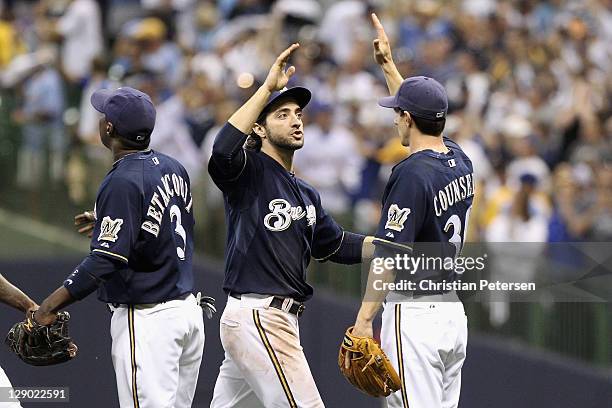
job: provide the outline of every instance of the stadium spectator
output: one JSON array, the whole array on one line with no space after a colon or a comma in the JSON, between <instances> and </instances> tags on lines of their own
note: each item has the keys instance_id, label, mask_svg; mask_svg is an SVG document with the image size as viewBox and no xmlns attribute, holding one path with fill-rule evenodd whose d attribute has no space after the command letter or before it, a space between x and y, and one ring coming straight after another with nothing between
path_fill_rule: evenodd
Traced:
<instances>
[{"instance_id":1,"label":"stadium spectator","mask_svg":"<svg viewBox=\"0 0 612 408\"><path fill-rule=\"evenodd\" d=\"M305 127L304 132L307 141L294 160L294 166L296 173L319 191L322 202L325 206L326 210L337 216L345 214L350 211L350 196L358 185L360 172L362 165L354 135L345 127L334 122L334 110L331 105L320 102L309 108L309 115L311 119L311 124Z\"/></svg>"},{"instance_id":2,"label":"stadium spectator","mask_svg":"<svg viewBox=\"0 0 612 408\"><path fill-rule=\"evenodd\" d=\"M538 180L533 196L537 201L554 203L547 234L550 241L601 239L608 236L609 202L605 190L612 152L612 126L610 98L612 91L612 39L611 8L606 2L561 0L520 2L481 0L398 2L255 0L196 1L191 0L124 2L97 3L89 0L30 2L17 0L6 4L0 23L0 43L19 35L19 47L0 46L1 81L9 98L17 98L24 75L39 63L33 57L54 33L61 34L63 68L68 80L62 85L69 90L74 80L86 84L83 100L97 87L115 87L147 77L164 78L164 84L147 83L160 103L160 117L156 149L181 155L193 179L206 179L201 158L209 148L211 130L226 119L230 107L242 103L249 91L263 80L270 58L288 41L298 40L302 45L292 62L298 69L291 85L307 85L318 99L332 106L334 112L304 112L309 124L304 154L297 156L296 167L303 177L315 183L329 182L328 206L354 220L356 227L371 233L373 219L378 219L380 189L391 167L405 157L407 151L398 144L395 129L379 124L383 114L375 109L375 100L386 93L384 81L371 58L369 12L375 8L387 28L403 76L429 74L445 84L450 100L446 134L456 139L473 158L479 193L471 223L475 239L484 239L494 220L508 216L513 200L521 189L520 177L528 172ZM78 136L97 145L91 112L82 103ZM104 42L112 47L106 59L111 63L108 71L93 58L101 52ZM53 106L57 128L64 136L52 139L67 141L66 129L59 125L63 102ZM23 184L33 169L22 160L15 177ZM207 206L219 207L218 199L206 197ZM88 167L95 167L95 160L86 154ZM100 15L107 16L102 27Z\"/></svg>"},{"instance_id":3,"label":"stadium spectator","mask_svg":"<svg viewBox=\"0 0 612 408\"><path fill-rule=\"evenodd\" d=\"M54 33L60 35L62 43L61 64L64 75L73 83L79 83L88 77L91 71L94 59L103 53L103 41L100 10L97 2L92 0L71 0L64 14L58 19L57 24L53 27Z\"/></svg>"},{"instance_id":4,"label":"stadium spectator","mask_svg":"<svg viewBox=\"0 0 612 408\"><path fill-rule=\"evenodd\" d=\"M17 183L21 187L34 190L48 179L55 184L63 180L64 162L67 145L67 136L63 125L64 99L64 85L60 75L54 64L53 52L38 60L38 64L28 71L20 85L20 92L23 98L20 107L14 111L12 116L14 121L21 125L22 140L18 155ZM47 147L49 151L48 166L45 167Z\"/></svg>"}]
</instances>

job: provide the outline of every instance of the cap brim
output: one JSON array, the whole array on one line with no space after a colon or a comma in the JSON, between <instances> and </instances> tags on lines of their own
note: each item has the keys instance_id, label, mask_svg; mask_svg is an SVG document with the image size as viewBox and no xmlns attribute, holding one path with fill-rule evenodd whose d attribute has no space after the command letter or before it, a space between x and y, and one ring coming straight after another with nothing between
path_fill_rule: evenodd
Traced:
<instances>
[{"instance_id":1,"label":"cap brim","mask_svg":"<svg viewBox=\"0 0 612 408\"><path fill-rule=\"evenodd\" d=\"M99 112L104 113L104 107L107 101L113 92L112 90L106 89L99 89L92 94L90 101L93 107Z\"/></svg>"},{"instance_id":2,"label":"cap brim","mask_svg":"<svg viewBox=\"0 0 612 408\"><path fill-rule=\"evenodd\" d=\"M397 99L395 95L386 97L378 99L378 103L379 105L386 108L399 108L399 106L397 102Z\"/></svg>"},{"instance_id":3,"label":"cap brim","mask_svg":"<svg viewBox=\"0 0 612 408\"><path fill-rule=\"evenodd\" d=\"M274 102L285 99L291 99L295 100L302 109L307 106L311 99L312 94L307 88L301 87L295 87L291 88L277 96L274 100L269 103L270 105Z\"/></svg>"},{"instance_id":4,"label":"cap brim","mask_svg":"<svg viewBox=\"0 0 612 408\"><path fill-rule=\"evenodd\" d=\"M282 92L270 99L260 114L259 118L260 118L269 112L272 107L280 102L287 100L294 100L298 105L302 109L306 107L310 101L312 96L311 92L307 88L301 87L294 87Z\"/></svg>"}]
</instances>

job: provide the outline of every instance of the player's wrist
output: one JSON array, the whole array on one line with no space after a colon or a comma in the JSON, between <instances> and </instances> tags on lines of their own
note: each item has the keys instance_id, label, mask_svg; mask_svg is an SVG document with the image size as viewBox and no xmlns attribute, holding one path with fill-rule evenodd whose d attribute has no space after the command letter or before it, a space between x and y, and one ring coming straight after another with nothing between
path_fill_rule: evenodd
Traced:
<instances>
[{"instance_id":1,"label":"player's wrist","mask_svg":"<svg viewBox=\"0 0 612 408\"><path fill-rule=\"evenodd\" d=\"M32 314L32 319L37 323L40 325L45 326L53 323L57 318L56 314L48 311L41 311L41 309L39 309L33 313Z\"/></svg>"},{"instance_id":2,"label":"player's wrist","mask_svg":"<svg viewBox=\"0 0 612 408\"><path fill-rule=\"evenodd\" d=\"M47 302L43 302L40 306L36 311L36 314L37 316L42 315L46 315L51 314L51 310Z\"/></svg>"},{"instance_id":3,"label":"player's wrist","mask_svg":"<svg viewBox=\"0 0 612 408\"><path fill-rule=\"evenodd\" d=\"M390 58L384 62L379 64L382 70L385 74L390 74L395 73L396 70L397 72L397 68L392 58Z\"/></svg>"},{"instance_id":4,"label":"player's wrist","mask_svg":"<svg viewBox=\"0 0 612 408\"><path fill-rule=\"evenodd\" d=\"M266 83L265 83L257 90L260 91L268 97L276 90L275 85L276 84L272 84L270 85Z\"/></svg>"},{"instance_id":5,"label":"player's wrist","mask_svg":"<svg viewBox=\"0 0 612 408\"><path fill-rule=\"evenodd\" d=\"M359 337L373 337L373 321L367 320L361 320L357 319L355 323L352 330L352 334Z\"/></svg>"},{"instance_id":6,"label":"player's wrist","mask_svg":"<svg viewBox=\"0 0 612 408\"><path fill-rule=\"evenodd\" d=\"M258 108L262 110L265 106L271 95L274 91L269 89L267 85L265 84L264 84L258 88L256 92L256 97Z\"/></svg>"},{"instance_id":7,"label":"player's wrist","mask_svg":"<svg viewBox=\"0 0 612 408\"><path fill-rule=\"evenodd\" d=\"M362 326L370 324L372 324L374 319L376 315L376 313L371 313L367 311L360 311L356 319L355 326Z\"/></svg>"},{"instance_id":8,"label":"player's wrist","mask_svg":"<svg viewBox=\"0 0 612 408\"><path fill-rule=\"evenodd\" d=\"M38 315L43 316L55 316L57 310L61 307L67 303L61 301L57 296L57 290L52 293L49 297L42 302L36 312L38 317ZM66 290L62 285L61 289Z\"/></svg>"},{"instance_id":9,"label":"player's wrist","mask_svg":"<svg viewBox=\"0 0 612 408\"><path fill-rule=\"evenodd\" d=\"M23 312L28 313L35 311L40 307L35 303L35 302L30 299L26 299L21 302L20 307Z\"/></svg>"}]
</instances>

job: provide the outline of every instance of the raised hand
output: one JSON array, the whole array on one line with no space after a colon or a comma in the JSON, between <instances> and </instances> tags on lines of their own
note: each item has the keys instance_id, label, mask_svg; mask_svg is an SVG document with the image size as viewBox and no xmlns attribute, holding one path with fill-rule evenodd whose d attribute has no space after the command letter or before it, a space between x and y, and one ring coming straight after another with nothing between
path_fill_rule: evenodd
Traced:
<instances>
[{"instance_id":1,"label":"raised hand","mask_svg":"<svg viewBox=\"0 0 612 408\"><path fill-rule=\"evenodd\" d=\"M75 222L75 227L77 228L77 232L90 238L92 237L93 232L95 224L95 219L93 211L85 211L84 213L76 215L74 218Z\"/></svg>"},{"instance_id":2,"label":"raised hand","mask_svg":"<svg viewBox=\"0 0 612 408\"><path fill-rule=\"evenodd\" d=\"M371 17L373 25L376 30L377 34L377 38L373 40L374 59L379 65L383 65L392 62L392 55L390 46L389 41L383 26L378 18L375 13L371 13Z\"/></svg>"},{"instance_id":3,"label":"raised hand","mask_svg":"<svg viewBox=\"0 0 612 408\"><path fill-rule=\"evenodd\" d=\"M293 51L299 47L299 43L294 43L282 52L277 58L272 66L263 85L271 92L277 91L283 89L287 84L292 75L295 73L295 67L292 66L285 70L289 57Z\"/></svg>"},{"instance_id":4,"label":"raised hand","mask_svg":"<svg viewBox=\"0 0 612 408\"><path fill-rule=\"evenodd\" d=\"M371 17L373 25L377 33L377 38L373 40L373 44L374 58L381 68L383 72L390 94L393 95L397 92L403 80L402 76L397 69L393 61L390 44L384 28L375 13L371 13Z\"/></svg>"}]
</instances>

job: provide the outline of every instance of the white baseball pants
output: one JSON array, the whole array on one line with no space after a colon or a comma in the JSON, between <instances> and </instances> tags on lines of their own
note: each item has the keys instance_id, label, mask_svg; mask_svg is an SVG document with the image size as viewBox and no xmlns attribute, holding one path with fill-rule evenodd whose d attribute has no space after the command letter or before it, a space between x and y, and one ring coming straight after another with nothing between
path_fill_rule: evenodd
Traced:
<instances>
[{"instance_id":1,"label":"white baseball pants","mask_svg":"<svg viewBox=\"0 0 612 408\"><path fill-rule=\"evenodd\" d=\"M274 308L269 307L272 297L261 295L242 295L241 299L236 299L230 296L220 321L220 335L225 355L215 387L211 408L228 408L233 407L260 408L317 408L324 407L301 346L299 336L298 318L294 315Z\"/></svg>"},{"instance_id":2,"label":"white baseball pants","mask_svg":"<svg viewBox=\"0 0 612 408\"><path fill-rule=\"evenodd\" d=\"M467 336L467 319L461 301L451 302L428 301L421 298L416 300L387 301L384 306L381 336L382 347L400 376L402 383L401 389L387 397L388 408L454 408L458 406L461 386L461 369L466 356Z\"/></svg>"},{"instance_id":3,"label":"white baseball pants","mask_svg":"<svg viewBox=\"0 0 612 408\"><path fill-rule=\"evenodd\" d=\"M205 337L203 319L203 311L192 294L185 299L147 305L111 307L113 314L111 322L112 349L111 354L116 376L120 408L187 408L191 406L195 392L203 351Z\"/></svg>"},{"instance_id":4,"label":"white baseball pants","mask_svg":"<svg viewBox=\"0 0 612 408\"><path fill-rule=\"evenodd\" d=\"M12 388L12 385L9 379L6 375L3 369L0 366L0 387L5 388ZM0 402L0 408L22 408L21 404L17 401L13 402ZM7 391L7 395L3 395L8 398L8 393Z\"/></svg>"}]
</instances>

